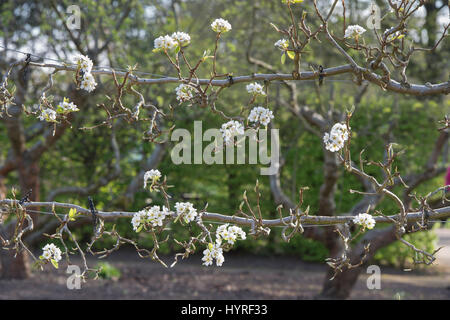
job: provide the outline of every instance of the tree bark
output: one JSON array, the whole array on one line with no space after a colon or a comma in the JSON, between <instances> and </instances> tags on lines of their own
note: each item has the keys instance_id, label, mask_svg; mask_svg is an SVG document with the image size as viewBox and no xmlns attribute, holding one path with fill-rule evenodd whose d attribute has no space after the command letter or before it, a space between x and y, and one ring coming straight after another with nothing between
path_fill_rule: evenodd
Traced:
<instances>
[{"instance_id":1,"label":"tree bark","mask_svg":"<svg viewBox=\"0 0 450 320\"><path fill-rule=\"evenodd\" d=\"M15 98L15 105L10 105L8 111L11 117L6 117L5 122L9 139L11 144L15 161L17 165L22 195L26 194L30 188L34 188L33 192L39 192L39 184L38 175L36 175L36 167L38 172L38 167L36 163L31 163L26 160L25 132L21 117L22 115L22 105L25 101L25 97L27 88L28 78L24 72L20 70L17 76L17 90ZM22 279L27 278L31 275L31 271L28 256L25 251L18 252L11 250L0 249L0 261L1 269L0 278L17 279ZM9 239L14 231L14 224L11 224L7 229L1 228L0 229L6 239ZM37 200L38 199L34 194L29 199Z\"/></svg>"},{"instance_id":2,"label":"tree bark","mask_svg":"<svg viewBox=\"0 0 450 320\"><path fill-rule=\"evenodd\" d=\"M7 250L3 249L0 254L0 263L1 267L0 274L0 278L15 279L25 279L31 277L31 268L28 254L24 250L17 252L14 250ZM31 188L32 192L29 199L32 201L39 201L39 165L36 163L32 163L27 165L23 165L19 167L19 179L21 182L21 195L26 194ZM7 230L3 230L6 239L9 239L14 231L14 224L11 224ZM34 220L33 214L30 214ZM39 208L31 208L35 210Z\"/></svg>"},{"instance_id":3,"label":"tree bark","mask_svg":"<svg viewBox=\"0 0 450 320\"><path fill-rule=\"evenodd\" d=\"M378 250L388 245L397 240L395 232L395 227L393 226L383 229L375 229L366 233L366 234L356 246L351 249L350 256L350 260L353 265L357 264L364 257L364 246L368 243L370 243L370 249L362 265L351 269L347 269L337 274L333 280L329 280L334 276L334 272L330 267L328 270L323 285L321 293L316 297L320 299L347 299L350 295L353 288L356 283L361 272L366 269L368 263L373 257ZM343 248L341 239L335 241L336 245L330 255L335 258L341 255Z\"/></svg>"},{"instance_id":4,"label":"tree bark","mask_svg":"<svg viewBox=\"0 0 450 320\"><path fill-rule=\"evenodd\" d=\"M28 255L25 251L22 251L17 254L14 250L2 250L0 255L1 259L1 269L0 278L9 279L25 279L31 277L31 268ZM10 232L11 232L11 230L7 230Z\"/></svg>"}]
</instances>

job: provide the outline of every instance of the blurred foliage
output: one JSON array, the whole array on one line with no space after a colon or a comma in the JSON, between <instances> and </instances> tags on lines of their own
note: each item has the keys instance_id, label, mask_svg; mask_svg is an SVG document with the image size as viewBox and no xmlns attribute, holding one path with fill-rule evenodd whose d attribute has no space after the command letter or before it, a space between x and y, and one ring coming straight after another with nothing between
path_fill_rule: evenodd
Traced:
<instances>
[{"instance_id":1,"label":"blurred foliage","mask_svg":"<svg viewBox=\"0 0 450 320\"><path fill-rule=\"evenodd\" d=\"M412 267L414 263L414 251L410 248L398 242L394 242L386 247L378 250L373 259L375 263L397 267L404 269L405 268ZM404 239L418 248L428 252L432 252L436 249L437 241L437 235L432 231L427 232L420 232L412 234L408 234L404 236ZM424 265L416 264L414 268L424 267Z\"/></svg>"},{"instance_id":2,"label":"blurred foliage","mask_svg":"<svg viewBox=\"0 0 450 320\"><path fill-rule=\"evenodd\" d=\"M116 280L120 279L121 275L121 273L119 269L115 267L110 263L106 262L99 262L96 267L97 268L101 268L101 270L98 275L100 278L105 279L109 279Z\"/></svg>"}]
</instances>

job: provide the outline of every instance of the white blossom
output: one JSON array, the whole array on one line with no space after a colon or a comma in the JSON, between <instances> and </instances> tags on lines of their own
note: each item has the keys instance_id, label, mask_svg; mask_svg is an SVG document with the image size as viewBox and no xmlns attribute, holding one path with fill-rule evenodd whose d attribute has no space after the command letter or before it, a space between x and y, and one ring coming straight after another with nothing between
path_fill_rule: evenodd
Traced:
<instances>
[{"instance_id":1,"label":"white blossom","mask_svg":"<svg viewBox=\"0 0 450 320\"><path fill-rule=\"evenodd\" d=\"M80 84L80 88L85 90L88 92L92 92L95 88L97 84L95 80L95 79L91 73L85 73L83 76L83 78Z\"/></svg>"},{"instance_id":2,"label":"white blossom","mask_svg":"<svg viewBox=\"0 0 450 320\"><path fill-rule=\"evenodd\" d=\"M231 25L228 21L221 18L214 20L211 25L212 30L218 33L222 33L230 31L232 29Z\"/></svg>"},{"instance_id":3,"label":"white blossom","mask_svg":"<svg viewBox=\"0 0 450 320\"><path fill-rule=\"evenodd\" d=\"M355 218L353 220L354 223L360 225L364 228L371 229L373 229L376 223L372 216L372 215L366 213L362 213L355 216Z\"/></svg>"},{"instance_id":4,"label":"white blossom","mask_svg":"<svg viewBox=\"0 0 450 320\"><path fill-rule=\"evenodd\" d=\"M165 51L169 51L173 49L177 46L177 42L170 36L168 35L164 35L166 36L161 36L155 39L154 41L154 45L155 49L161 49Z\"/></svg>"},{"instance_id":5,"label":"white blossom","mask_svg":"<svg viewBox=\"0 0 450 320\"><path fill-rule=\"evenodd\" d=\"M332 152L336 152L343 148L344 146L344 142L342 139L338 139L337 136L333 136L326 132L323 138L325 144L325 148L330 151Z\"/></svg>"},{"instance_id":6,"label":"white blossom","mask_svg":"<svg viewBox=\"0 0 450 320\"><path fill-rule=\"evenodd\" d=\"M244 127L239 121L233 120L231 120L226 123L223 124L220 130L222 134L224 140L227 145L233 142L235 136L244 134Z\"/></svg>"},{"instance_id":7,"label":"white blossom","mask_svg":"<svg viewBox=\"0 0 450 320\"><path fill-rule=\"evenodd\" d=\"M42 257L47 260L54 260L57 262L61 260L62 256L61 250L55 245L55 244L51 243L46 245L43 247L43 252Z\"/></svg>"},{"instance_id":8,"label":"white blossom","mask_svg":"<svg viewBox=\"0 0 450 320\"><path fill-rule=\"evenodd\" d=\"M187 223L194 221L198 214L196 209L194 208L192 203L188 202L177 202L175 205L176 213L178 217L182 216L184 221Z\"/></svg>"},{"instance_id":9,"label":"white blossom","mask_svg":"<svg viewBox=\"0 0 450 320\"><path fill-rule=\"evenodd\" d=\"M47 108L43 110L42 110L40 115L38 117L41 121L54 122L56 121L56 116L57 116L56 112L53 109Z\"/></svg>"},{"instance_id":10,"label":"white blossom","mask_svg":"<svg viewBox=\"0 0 450 320\"><path fill-rule=\"evenodd\" d=\"M146 211L139 211L134 214L132 219L131 221L132 227L133 225L133 230L137 232L137 231L140 227L144 225L147 217L147 215Z\"/></svg>"},{"instance_id":11,"label":"white blossom","mask_svg":"<svg viewBox=\"0 0 450 320\"><path fill-rule=\"evenodd\" d=\"M326 149L332 152L336 152L340 150L344 147L345 141L347 141L349 136L349 132L346 125L341 123L336 123L332 128L330 132L331 133L325 133L323 139L325 146Z\"/></svg>"},{"instance_id":12,"label":"white blossom","mask_svg":"<svg viewBox=\"0 0 450 320\"><path fill-rule=\"evenodd\" d=\"M286 51L288 49L289 45L289 41L285 39L281 39L276 42L275 42L274 46L278 48L282 51Z\"/></svg>"},{"instance_id":13,"label":"white blossom","mask_svg":"<svg viewBox=\"0 0 450 320\"><path fill-rule=\"evenodd\" d=\"M203 255L202 262L203 260L203 265L207 266L212 265L214 258L216 261L216 265L218 266L222 266L223 262L224 262L223 249L221 248L219 243L214 243L216 244L208 243L208 248L203 251L204 257Z\"/></svg>"},{"instance_id":14,"label":"white blossom","mask_svg":"<svg viewBox=\"0 0 450 320\"><path fill-rule=\"evenodd\" d=\"M224 261L225 261L223 254L219 254L221 255L217 255L216 260L216 265L218 266L222 266Z\"/></svg>"},{"instance_id":15,"label":"white blossom","mask_svg":"<svg viewBox=\"0 0 450 320\"><path fill-rule=\"evenodd\" d=\"M92 74L91 73L93 67L93 63L91 59L89 57L82 55L77 55L76 58L76 62L78 67L82 73L82 77L80 85L80 89L81 88L89 92L92 92L95 88L97 84Z\"/></svg>"},{"instance_id":16,"label":"white blossom","mask_svg":"<svg viewBox=\"0 0 450 320\"><path fill-rule=\"evenodd\" d=\"M134 231L139 232L144 226L148 226L153 227L162 226L164 219L172 214L169 209L163 206L161 211L161 207L156 205L149 208L146 208L134 214L131 222Z\"/></svg>"},{"instance_id":17,"label":"white blossom","mask_svg":"<svg viewBox=\"0 0 450 320\"><path fill-rule=\"evenodd\" d=\"M250 122L260 122L262 125L267 126L274 117L273 112L268 109L261 106L257 106L259 107L254 107L251 111L249 116L248 119Z\"/></svg>"},{"instance_id":18,"label":"white blossom","mask_svg":"<svg viewBox=\"0 0 450 320\"><path fill-rule=\"evenodd\" d=\"M161 176L161 172L159 170L155 169L152 169L144 173L144 188L148 187L147 186L148 181L151 180L151 183L152 185L159 180Z\"/></svg>"},{"instance_id":19,"label":"white blossom","mask_svg":"<svg viewBox=\"0 0 450 320\"><path fill-rule=\"evenodd\" d=\"M251 83L246 86L246 88L247 92L255 96L259 95L264 96L267 94L263 91L263 86L255 82L256 83Z\"/></svg>"},{"instance_id":20,"label":"white blossom","mask_svg":"<svg viewBox=\"0 0 450 320\"><path fill-rule=\"evenodd\" d=\"M57 106L57 112L60 113L66 113L79 111L78 107L72 102L70 102L68 98L64 98L62 102Z\"/></svg>"},{"instance_id":21,"label":"white blossom","mask_svg":"<svg viewBox=\"0 0 450 320\"><path fill-rule=\"evenodd\" d=\"M181 84L174 90L176 91L177 99L180 103L191 100L194 96L193 94L194 88L194 87L185 84Z\"/></svg>"},{"instance_id":22,"label":"white blossom","mask_svg":"<svg viewBox=\"0 0 450 320\"><path fill-rule=\"evenodd\" d=\"M228 243L233 245L237 239L245 240L246 238L246 233L240 227L236 226L229 226L229 224L225 224L220 226L216 229L216 235L217 243L221 244L223 240L228 242Z\"/></svg>"},{"instance_id":23,"label":"white blossom","mask_svg":"<svg viewBox=\"0 0 450 320\"><path fill-rule=\"evenodd\" d=\"M190 44L191 39L189 34L182 32L175 32L171 36L174 41L178 42L181 47L184 47Z\"/></svg>"},{"instance_id":24,"label":"white blossom","mask_svg":"<svg viewBox=\"0 0 450 320\"><path fill-rule=\"evenodd\" d=\"M202 259L203 263L203 265L208 266L212 265L213 263L213 259L211 253L212 252L208 249L205 249L203 252L204 255Z\"/></svg>"},{"instance_id":25,"label":"white blossom","mask_svg":"<svg viewBox=\"0 0 450 320\"><path fill-rule=\"evenodd\" d=\"M349 136L349 132L346 125L342 123L337 123L332 127L331 132L333 134L339 135L337 136L344 141L347 141Z\"/></svg>"},{"instance_id":26,"label":"white blossom","mask_svg":"<svg viewBox=\"0 0 450 320\"><path fill-rule=\"evenodd\" d=\"M154 227L163 225L163 221L166 217L166 216L170 215L170 211L165 207L163 205L163 209L161 211L160 206L152 206L147 212L148 222Z\"/></svg>"},{"instance_id":27,"label":"white blossom","mask_svg":"<svg viewBox=\"0 0 450 320\"><path fill-rule=\"evenodd\" d=\"M345 31L344 39L345 38L353 38L358 39L365 31L366 33L366 29L358 25L349 25Z\"/></svg>"},{"instance_id":28,"label":"white blossom","mask_svg":"<svg viewBox=\"0 0 450 320\"><path fill-rule=\"evenodd\" d=\"M70 102L68 98L64 98L62 102L59 104L57 106L56 112L58 113L65 114L67 113L79 111L78 107L72 102Z\"/></svg>"},{"instance_id":29,"label":"white blossom","mask_svg":"<svg viewBox=\"0 0 450 320\"><path fill-rule=\"evenodd\" d=\"M77 55L76 58L76 62L81 71L82 71L85 73L90 73L92 69L93 65L93 64L92 60L88 57L83 55Z\"/></svg>"}]
</instances>

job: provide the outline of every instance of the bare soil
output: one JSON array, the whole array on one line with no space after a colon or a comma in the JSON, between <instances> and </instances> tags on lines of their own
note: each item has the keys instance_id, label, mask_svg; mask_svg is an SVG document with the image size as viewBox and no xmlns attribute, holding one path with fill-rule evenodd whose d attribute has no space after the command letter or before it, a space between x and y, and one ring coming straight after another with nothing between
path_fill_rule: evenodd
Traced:
<instances>
[{"instance_id":1,"label":"bare soil","mask_svg":"<svg viewBox=\"0 0 450 320\"><path fill-rule=\"evenodd\" d=\"M0 280L0 299L171 299L313 299L320 291L326 269L324 264L305 263L294 257L272 257L254 256L228 253L223 267L202 267L200 256L194 256L185 261L181 261L173 269L166 269L157 263L139 258L135 252L123 249L106 259L121 271L122 277L114 280L108 279L92 280L82 284L81 290L68 290L66 286L67 274L65 274L66 267L63 263L57 271L48 265L43 272L39 271L34 272L33 277L26 280ZM389 268L382 268L381 290L368 290L366 284L367 274L362 274L350 298L355 299L450 299L450 269L448 265L440 265L421 271L406 272ZM91 266L96 264L95 259L90 259ZM166 261L171 261L168 256Z\"/></svg>"}]
</instances>

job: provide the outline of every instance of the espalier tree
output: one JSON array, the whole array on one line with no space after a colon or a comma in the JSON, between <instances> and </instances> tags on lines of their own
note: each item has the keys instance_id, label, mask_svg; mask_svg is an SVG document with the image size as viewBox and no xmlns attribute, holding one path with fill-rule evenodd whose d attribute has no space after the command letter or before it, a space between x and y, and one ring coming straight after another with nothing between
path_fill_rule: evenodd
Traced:
<instances>
[{"instance_id":1,"label":"espalier tree","mask_svg":"<svg viewBox=\"0 0 450 320\"><path fill-rule=\"evenodd\" d=\"M359 104L368 87L394 96L441 99L450 92L449 81L434 83L435 78L426 79L423 84L413 83L408 76L408 66L424 55L439 57L439 48L447 45L448 18L441 29L432 24L437 36L427 36L434 41L423 47L414 43L414 32L408 27L417 23L417 11L432 7L428 1L385 1L376 9L368 9L368 30L355 22L355 1L253 1L245 7L252 19L236 26L224 18L212 17L199 21L193 18L191 22L199 25L199 37L186 32L183 13L175 2L153 1L140 3L136 1L100 2L82 1L81 28L72 30L65 21L68 3L5 2L1 5L3 50L0 102L2 127L3 161L0 165L0 201L2 228L0 238L3 247L2 272L5 277L27 277L29 257L37 269L49 264L59 268L63 259L70 265L70 254L79 254L82 260L84 281L99 272L87 264L86 254L105 258L125 244L133 246L141 258L149 258L169 268L196 252L203 253L202 264L221 266L226 262L226 254L236 243L270 236L271 228L280 227L282 240L289 242L296 234L322 242L330 252L326 262L329 267L320 296L326 298L347 298L361 271L378 250L396 241L411 249L417 264L433 264L436 252L428 252L406 240L404 234L429 230L430 222L450 216L445 196L446 185L416 194L418 186L445 172L445 164L438 165L448 140L449 120L444 112L433 128L437 133L435 144L416 146L429 156L426 164L411 174L402 174L398 162L409 154L390 139L392 119L386 119L386 142L381 159L368 159L363 150L354 147L359 135L352 127L352 118L360 112ZM174 200L172 195L178 187L167 177L171 174L157 169L171 144L170 135L180 119L202 120L199 110L209 112L222 123L216 142L217 150L238 145L243 134L261 129L275 129L286 117L315 137L322 154L323 177L314 211L308 203L308 184L301 186L294 200L283 189L282 160L269 176L267 183L273 200L268 209L261 183L257 181L253 190L243 194L241 203L231 212L213 212L184 199ZM100 145L109 145L109 156L100 160L95 157L96 148L92 148L92 157L79 160L88 167L93 163L105 167L89 174L89 168L79 169L89 177L89 184L54 187L46 180L47 200L40 201L40 161L72 130L80 141L94 139L96 132L102 132ZM323 84L345 75L358 90L352 102L342 108L324 104L325 95L320 93ZM129 130L146 145L155 145L135 169L123 161L123 147L117 140ZM360 188L345 190L360 197L348 212L337 212L335 200L341 170L359 180ZM120 178L125 167L135 174L120 194L111 193L110 210L97 210L92 195ZM297 85L303 81L314 81L319 103L315 109L301 102ZM43 39L55 55L53 61L32 53L18 59L23 52L20 48ZM258 17L269 10L280 17L265 23L278 40L270 42L258 32ZM127 211L137 194L143 192L159 203ZM89 216L92 226L89 242L80 241L74 231ZM158 254L162 245L171 242L180 248L172 261L164 261ZM116 226L104 222L127 218L135 235L126 237ZM89 199L87 207L71 202L56 202L57 196L77 194ZM147 34L147 20L162 26L152 40L153 48L141 33ZM44 237L51 239L36 256L28 243ZM311 63L310 50L327 52L326 63ZM16 171L21 195L4 183ZM226 15L244 4L237 1L219 8ZM185 228L187 239L178 239L168 226ZM113 239L111 247L97 250L95 244L106 238ZM138 244L138 235L147 234L151 239L149 247ZM113 67L127 62L127 52L138 64L122 68ZM204 4L194 2L181 4L181 8L198 7ZM222 105L232 97L238 106L227 108ZM392 203L394 210L383 210L382 200ZM264 210L274 211L277 217L263 218ZM444 3L433 6L433 14L446 7ZM431 76L440 78L448 76L435 69ZM281 141L272 137L272 154ZM244 73L246 63L258 72ZM440 203L430 201L434 196L443 197ZM152 74L140 71L147 66L153 69ZM166 101L170 91L174 99ZM235 48L246 47L245 53ZM48 14L56 19L44 19Z\"/></svg>"}]
</instances>

